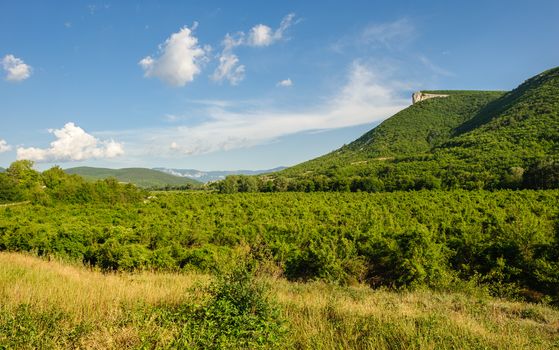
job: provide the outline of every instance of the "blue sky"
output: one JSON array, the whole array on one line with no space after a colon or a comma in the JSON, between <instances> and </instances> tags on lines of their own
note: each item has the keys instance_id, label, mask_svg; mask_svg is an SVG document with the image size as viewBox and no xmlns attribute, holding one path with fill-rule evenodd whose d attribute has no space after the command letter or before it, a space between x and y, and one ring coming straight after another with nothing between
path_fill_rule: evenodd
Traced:
<instances>
[{"instance_id":1,"label":"blue sky","mask_svg":"<svg viewBox=\"0 0 559 350\"><path fill-rule=\"evenodd\" d=\"M0 167L20 158L33 159L41 170L56 164L65 167L77 166L198 168L203 170L260 169L293 165L329 152L351 141L410 103L412 91L423 89L477 89L510 90L529 77L559 64L559 1L274 1L106 1L34 1L0 2Z\"/></svg>"}]
</instances>

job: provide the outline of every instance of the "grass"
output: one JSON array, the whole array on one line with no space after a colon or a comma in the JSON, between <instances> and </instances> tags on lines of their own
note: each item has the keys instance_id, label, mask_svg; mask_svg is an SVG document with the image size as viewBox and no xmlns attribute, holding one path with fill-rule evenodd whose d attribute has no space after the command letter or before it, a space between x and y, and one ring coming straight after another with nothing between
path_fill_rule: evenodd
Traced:
<instances>
[{"instance_id":1,"label":"grass","mask_svg":"<svg viewBox=\"0 0 559 350\"><path fill-rule=\"evenodd\" d=\"M447 293L430 291L398 292L371 289L364 286L340 287L323 283L293 283L280 278L265 277L271 299L278 306L288 332L279 347L305 349L455 349L461 348L498 349L547 349L559 347L559 311L548 306L508 301L475 294ZM196 286L207 286L212 280L211 276L196 274L169 274L144 272L133 274L104 274L86 268L15 253L0 253L0 348L79 348L88 349L171 348L184 333L181 323L165 318L171 313L181 309L182 305L198 305L205 297ZM183 319L191 317L186 310Z\"/></svg>"}]
</instances>

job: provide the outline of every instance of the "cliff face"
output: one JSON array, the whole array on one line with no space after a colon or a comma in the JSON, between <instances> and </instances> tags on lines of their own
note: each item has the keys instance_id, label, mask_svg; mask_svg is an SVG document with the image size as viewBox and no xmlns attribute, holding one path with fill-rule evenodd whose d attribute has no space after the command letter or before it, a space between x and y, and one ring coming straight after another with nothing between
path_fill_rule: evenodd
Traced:
<instances>
[{"instance_id":1,"label":"cliff face","mask_svg":"<svg viewBox=\"0 0 559 350\"><path fill-rule=\"evenodd\" d=\"M414 104L422 101L427 99L434 98L443 97L447 97L450 95L438 94L434 94L424 93L420 91L413 93L412 98L412 103Z\"/></svg>"}]
</instances>

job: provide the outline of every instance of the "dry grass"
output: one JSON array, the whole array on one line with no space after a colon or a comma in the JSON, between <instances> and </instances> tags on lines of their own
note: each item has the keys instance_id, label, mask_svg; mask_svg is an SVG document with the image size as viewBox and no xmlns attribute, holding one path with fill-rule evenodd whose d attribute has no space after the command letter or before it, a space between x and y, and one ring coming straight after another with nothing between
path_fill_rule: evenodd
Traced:
<instances>
[{"instance_id":1,"label":"dry grass","mask_svg":"<svg viewBox=\"0 0 559 350\"><path fill-rule=\"evenodd\" d=\"M374 291L364 286L342 288L323 283L293 283L278 278L268 280L272 298L278 303L289 328L285 348L322 349L383 349L497 348L504 349L540 349L559 348L559 311L551 307L455 293L438 293L430 291L403 292L399 293L382 290ZM192 301L191 286L208 284L210 276L194 274L139 273L135 274L104 274L81 267L19 254L0 253L0 296L2 313L16 315L21 305L27 305L36 323L46 322L43 315L56 315L58 311L63 317L52 322L50 327L39 328L37 335L29 340L17 332L19 319L15 316L0 318L0 329L7 329L12 333L0 336L0 346L24 348L44 347L65 348L135 348L147 344L151 347L166 347L177 334L177 328L159 326L149 306L174 305ZM43 339L48 332L50 339ZM23 340L17 344L18 336Z\"/></svg>"}]
</instances>

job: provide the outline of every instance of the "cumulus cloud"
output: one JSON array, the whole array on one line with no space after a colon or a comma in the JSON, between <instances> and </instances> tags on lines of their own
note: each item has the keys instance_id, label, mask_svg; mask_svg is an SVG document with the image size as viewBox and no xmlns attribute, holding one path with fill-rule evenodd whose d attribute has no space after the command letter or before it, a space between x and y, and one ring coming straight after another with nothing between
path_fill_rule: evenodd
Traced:
<instances>
[{"instance_id":1,"label":"cumulus cloud","mask_svg":"<svg viewBox=\"0 0 559 350\"><path fill-rule=\"evenodd\" d=\"M291 79L289 77L288 79L282 80L277 83L277 86L282 87L289 87L293 85L293 83Z\"/></svg>"},{"instance_id":2,"label":"cumulus cloud","mask_svg":"<svg viewBox=\"0 0 559 350\"><path fill-rule=\"evenodd\" d=\"M46 162L59 161L63 162L70 161L78 161L96 158L113 158L124 154L123 145L112 140L100 140L89 134L73 123L69 122L61 129L52 129L48 131L56 136L56 140L51 143L49 148L44 149L32 147L28 148L19 147L17 150L17 159L26 159L41 162Z\"/></svg>"},{"instance_id":3,"label":"cumulus cloud","mask_svg":"<svg viewBox=\"0 0 559 350\"><path fill-rule=\"evenodd\" d=\"M245 78L245 66L241 64L238 56L234 53L234 49L239 46L265 47L271 45L277 41L284 39L284 35L288 28L294 24L295 14L289 14L282 19L279 27L275 31L270 27L263 24L259 24L255 26L250 30L248 36L243 32L239 32L234 35L227 33L222 43L223 48L222 52L218 55L219 64L211 77L214 81L220 81L227 80L232 85L236 85Z\"/></svg>"},{"instance_id":4,"label":"cumulus cloud","mask_svg":"<svg viewBox=\"0 0 559 350\"><path fill-rule=\"evenodd\" d=\"M28 79L31 75L32 71L32 67L24 63L22 59L14 57L16 56L9 54L4 56L2 60L2 66L6 74L5 78L7 81L18 82Z\"/></svg>"},{"instance_id":5,"label":"cumulus cloud","mask_svg":"<svg viewBox=\"0 0 559 350\"><path fill-rule=\"evenodd\" d=\"M3 153L11 150L12 147L4 140L2 139L0 139L0 153Z\"/></svg>"},{"instance_id":6,"label":"cumulus cloud","mask_svg":"<svg viewBox=\"0 0 559 350\"><path fill-rule=\"evenodd\" d=\"M207 61L207 54L211 48L207 47L201 47L198 43L198 39L192 34L197 24L195 24L192 30L185 26L177 32L172 34L163 44L159 45L158 53L156 57L148 56L144 57L138 64L143 68L145 77L154 77L158 78L172 86L181 87L194 80L195 76L200 73L203 63Z\"/></svg>"},{"instance_id":7,"label":"cumulus cloud","mask_svg":"<svg viewBox=\"0 0 559 350\"><path fill-rule=\"evenodd\" d=\"M198 124L146 130L134 130L113 134L113 136L128 137L127 142L132 144L131 148L142 149L145 154L170 155L195 155L249 147L270 142L291 134L341 128L371 123L383 120L409 105L409 98L400 98L399 91L409 87L397 82L385 80L381 71L361 62L354 62L348 70L346 81L337 92L316 106L297 110L274 109L265 103L259 104L239 105L218 103L205 105L204 109L196 112L206 117Z\"/></svg>"},{"instance_id":8,"label":"cumulus cloud","mask_svg":"<svg viewBox=\"0 0 559 350\"><path fill-rule=\"evenodd\" d=\"M249 35L248 44L252 46L266 46L270 45L273 41L274 37L273 36L274 34L269 26L261 24L258 24L251 29Z\"/></svg>"}]
</instances>

